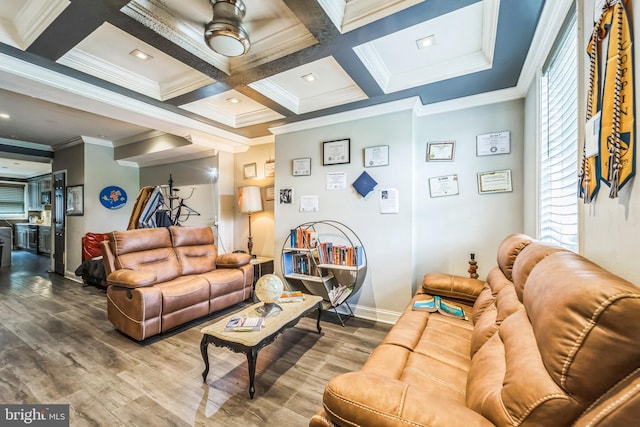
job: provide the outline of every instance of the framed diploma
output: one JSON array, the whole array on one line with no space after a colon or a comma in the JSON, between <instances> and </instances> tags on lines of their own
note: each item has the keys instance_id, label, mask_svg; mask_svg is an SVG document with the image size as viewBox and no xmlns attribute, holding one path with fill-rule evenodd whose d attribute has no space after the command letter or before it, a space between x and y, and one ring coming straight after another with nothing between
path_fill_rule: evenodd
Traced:
<instances>
[{"instance_id":1,"label":"framed diploma","mask_svg":"<svg viewBox=\"0 0 640 427\"><path fill-rule=\"evenodd\" d=\"M483 172L477 174L478 180L478 190L479 194L506 192L512 192L511 170L497 170L495 171Z\"/></svg>"},{"instance_id":2,"label":"framed diploma","mask_svg":"<svg viewBox=\"0 0 640 427\"><path fill-rule=\"evenodd\" d=\"M292 172L294 176L307 176L311 175L311 158L300 158L292 160Z\"/></svg>"},{"instance_id":3,"label":"framed diploma","mask_svg":"<svg viewBox=\"0 0 640 427\"><path fill-rule=\"evenodd\" d=\"M264 176L265 178L274 177L275 175L275 161L266 161L264 165Z\"/></svg>"},{"instance_id":4,"label":"framed diploma","mask_svg":"<svg viewBox=\"0 0 640 427\"><path fill-rule=\"evenodd\" d=\"M438 197L451 196L459 194L458 183L458 178L456 174L452 175L429 178L429 186L430 198Z\"/></svg>"},{"instance_id":5,"label":"framed diploma","mask_svg":"<svg viewBox=\"0 0 640 427\"><path fill-rule=\"evenodd\" d=\"M426 161L453 161L454 157L454 153L455 141L447 141L445 142L431 142L427 143L427 150Z\"/></svg>"},{"instance_id":6,"label":"framed diploma","mask_svg":"<svg viewBox=\"0 0 640 427\"><path fill-rule=\"evenodd\" d=\"M389 166L389 145L382 145L380 146L368 147L364 149L364 167Z\"/></svg>"},{"instance_id":7,"label":"framed diploma","mask_svg":"<svg viewBox=\"0 0 640 427\"><path fill-rule=\"evenodd\" d=\"M483 156L503 154L510 154L510 131L506 131L502 132L480 135L477 136L476 145L476 156Z\"/></svg>"},{"instance_id":8,"label":"framed diploma","mask_svg":"<svg viewBox=\"0 0 640 427\"><path fill-rule=\"evenodd\" d=\"M267 201L271 201L275 199L275 190L274 186L269 186L265 188L265 200Z\"/></svg>"},{"instance_id":9,"label":"framed diploma","mask_svg":"<svg viewBox=\"0 0 640 427\"><path fill-rule=\"evenodd\" d=\"M243 178L245 179L256 178L257 176L257 167L256 163L249 163L251 164L247 164L243 165Z\"/></svg>"},{"instance_id":10,"label":"framed diploma","mask_svg":"<svg viewBox=\"0 0 640 427\"><path fill-rule=\"evenodd\" d=\"M341 140L328 141L323 143L323 165L329 165L350 163L350 139L343 139Z\"/></svg>"}]
</instances>

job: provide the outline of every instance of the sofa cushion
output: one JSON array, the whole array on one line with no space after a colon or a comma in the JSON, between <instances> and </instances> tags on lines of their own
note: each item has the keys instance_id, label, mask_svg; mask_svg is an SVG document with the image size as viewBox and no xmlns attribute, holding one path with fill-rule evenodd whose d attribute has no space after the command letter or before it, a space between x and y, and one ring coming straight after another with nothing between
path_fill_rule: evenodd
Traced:
<instances>
[{"instance_id":1,"label":"sofa cushion","mask_svg":"<svg viewBox=\"0 0 640 427\"><path fill-rule=\"evenodd\" d=\"M447 317L440 314L413 310L410 303L400 318L387 334L382 343L372 354L363 367L363 371L372 372L402 381L427 390L448 395L464 404L466 376L469 367L470 359L469 355L472 326L468 321ZM417 294L414 299L423 299L424 295Z\"/></svg>"},{"instance_id":2,"label":"sofa cushion","mask_svg":"<svg viewBox=\"0 0 640 427\"><path fill-rule=\"evenodd\" d=\"M499 328L499 332L491 337L473 356L467 382L467 406L476 411L497 425L519 425L525 423L529 425L549 425L549 420L553 420L553 425L561 426L567 425L580 414L581 408L553 380L548 373L537 348L535 336L524 310L519 310L504 320Z\"/></svg>"},{"instance_id":3,"label":"sofa cushion","mask_svg":"<svg viewBox=\"0 0 640 427\"><path fill-rule=\"evenodd\" d=\"M116 231L109 233L109 242L111 250L116 257L125 254L161 248L171 248L172 244L169 232L166 228L150 228L146 229L141 229L122 231Z\"/></svg>"},{"instance_id":4,"label":"sofa cushion","mask_svg":"<svg viewBox=\"0 0 640 427\"><path fill-rule=\"evenodd\" d=\"M156 273L156 280L150 284L166 282L179 276L179 264L174 250L171 244L171 240L168 230L164 228L154 228L152 229L140 229L124 231L115 231L109 234L109 246L114 255L115 269L142 270L147 270Z\"/></svg>"},{"instance_id":5,"label":"sofa cushion","mask_svg":"<svg viewBox=\"0 0 640 427\"><path fill-rule=\"evenodd\" d=\"M477 297L483 289L484 282L477 279L462 277L449 274L437 273L429 273L424 276L422 286L423 290L428 294L442 296L473 304Z\"/></svg>"},{"instance_id":6,"label":"sofa cushion","mask_svg":"<svg viewBox=\"0 0 640 427\"><path fill-rule=\"evenodd\" d=\"M155 285L161 290L162 296L162 310L163 314L173 312L203 302L208 301L209 297L209 284L204 278L197 276L181 276L175 279Z\"/></svg>"},{"instance_id":7,"label":"sofa cushion","mask_svg":"<svg viewBox=\"0 0 640 427\"><path fill-rule=\"evenodd\" d=\"M512 270L514 262L517 259L519 252L534 240L530 237L524 234L520 234L516 233L508 236L502 241L498 249L497 256L497 260L498 266L502 271L504 275L508 280L512 280Z\"/></svg>"},{"instance_id":8,"label":"sofa cushion","mask_svg":"<svg viewBox=\"0 0 640 427\"><path fill-rule=\"evenodd\" d=\"M216 259L218 255L217 249L214 243L214 236L211 227L181 227L171 226L169 228L175 247L176 254L180 265L182 275L190 275L208 272L216 269Z\"/></svg>"},{"instance_id":9,"label":"sofa cushion","mask_svg":"<svg viewBox=\"0 0 640 427\"><path fill-rule=\"evenodd\" d=\"M525 285L527 282L528 277L534 267L543 259L551 254L558 252L570 252L569 250L543 242L535 242L535 245L528 246L526 251L523 251L521 256L518 257L514 263L513 268L513 276L512 281L519 298L522 301L523 294Z\"/></svg>"},{"instance_id":10,"label":"sofa cushion","mask_svg":"<svg viewBox=\"0 0 640 427\"><path fill-rule=\"evenodd\" d=\"M577 254L570 252L555 252L542 259L529 275L523 298L544 363L555 382L586 407L595 399L624 378L640 368L640 288L604 270ZM569 271L573 274L562 274Z\"/></svg>"},{"instance_id":11,"label":"sofa cushion","mask_svg":"<svg viewBox=\"0 0 640 427\"><path fill-rule=\"evenodd\" d=\"M168 228L174 247L189 246L193 246L213 244L215 243L213 231L211 227L193 227L171 226Z\"/></svg>"},{"instance_id":12,"label":"sofa cushion","mask_svg":"<svg viewBox=\"0 0 640 427\"><path fill-rule=\"evenodd\" d=\"M217 270L207 272L199 275L210 284L210 298L212 299L222 295L228 294L238 290L245 288L245 278L242 270L238 269L215 269ZM248 293L246 297L250 296Z\"/></svg>"}]
</instances>

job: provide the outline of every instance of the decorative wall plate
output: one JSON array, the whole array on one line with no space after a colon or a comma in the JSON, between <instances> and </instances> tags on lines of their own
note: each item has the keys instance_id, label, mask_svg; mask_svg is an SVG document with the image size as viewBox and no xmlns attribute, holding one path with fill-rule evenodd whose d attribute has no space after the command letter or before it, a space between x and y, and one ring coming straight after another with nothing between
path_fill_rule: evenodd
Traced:
<instances>
[{"instance_id":1,"label":"decorative wall plate","mask_svg":"<svg viewBox=\"0 0 640 427\"><path fill-rule=\"evenodd\" d=\"M121 188L117 186L107 186L101 191L99 196L100 202L105 208L113 210L118 209L122 207L126 204L127 200L127 195L125 191Z\"/></svg>"}]
</instances>

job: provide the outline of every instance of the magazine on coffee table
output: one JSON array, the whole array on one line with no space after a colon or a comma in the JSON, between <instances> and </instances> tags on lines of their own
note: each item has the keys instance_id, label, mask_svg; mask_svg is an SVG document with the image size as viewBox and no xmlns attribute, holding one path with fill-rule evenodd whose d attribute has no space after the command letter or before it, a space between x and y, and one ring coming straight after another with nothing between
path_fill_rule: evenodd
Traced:
<instances>
[{"instance_id":1,"label":"magazine on coffee table","mask_svg":"<svg viewBox=\"0 0 640 427\"><path fill-rule=\"evenodd\" d=\"M244 331L248 332L255 331L260 331L264 323L264 318L260 317L232 317L227 323L224 330L228 332L231 331L237 331L235 332Z\"/></svg>"}]
</instances>

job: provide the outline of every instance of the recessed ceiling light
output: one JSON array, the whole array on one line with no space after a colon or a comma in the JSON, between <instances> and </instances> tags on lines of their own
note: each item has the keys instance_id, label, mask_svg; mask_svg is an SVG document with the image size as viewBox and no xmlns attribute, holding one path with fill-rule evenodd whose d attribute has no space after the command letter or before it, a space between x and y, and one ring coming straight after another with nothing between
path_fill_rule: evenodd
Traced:
<instances>
[{"instance_id":1,"label":"recessed ceiling light","mask_svg":"<svg viewBox=\"0 0 640 427\"><path fill-rule=\"evenodd\" d=\"M418 49L424 49L434 45L436 41L435 39L435 35L429 35L429 36L416 40L416 42Z\"/></svg>"},{"instance_id":2,"label":"recessed ceiling light","mask_svg":"<svg viewBox=\"0 0 640 427\"><path fill-rule=\"evenodd\" d=\"M318 79L317 78L313 73L311 73L301 76L302 79L308 82L313 82Z\"/></svg>"},{"instance_id":3,"label":"recessed ceiling light","mask_svg":"<svg viewBox=\"0 0 640 427\"><path fill-rule=\"evenodd\" d=\"M136 49L132 50L129 54L141 60L146 61L153 59L153 56L150 55L140 50Z\"/></svg>"},{"instance_id":4,"label":"recessed ceiling light","mask_svg":"<svg viewBox=\"0 0 640 427\"><path fill-rule=\"evenodd\" d=\"M237 98L233 97L229 98L227 98L226 101L231 103L233 104L237 104L241 102L241 100Z\"/></svg>"},{"instance_id":5,"label":"recessed ceiling light","mask_svg":"<svg viewBox=\"0 0 640 427\"><path fill-rule=\"evenodd\" d=\"M0 113L0 118L5 119L9 119L10 117L11 116L7 113Z\"/></svg>"}]
</instances>

